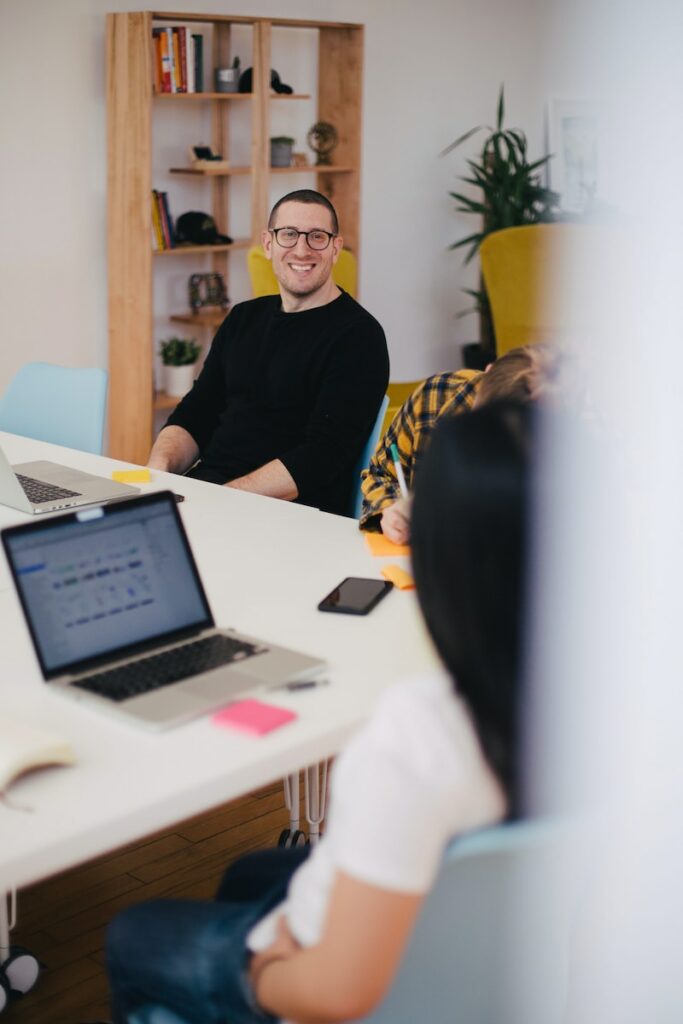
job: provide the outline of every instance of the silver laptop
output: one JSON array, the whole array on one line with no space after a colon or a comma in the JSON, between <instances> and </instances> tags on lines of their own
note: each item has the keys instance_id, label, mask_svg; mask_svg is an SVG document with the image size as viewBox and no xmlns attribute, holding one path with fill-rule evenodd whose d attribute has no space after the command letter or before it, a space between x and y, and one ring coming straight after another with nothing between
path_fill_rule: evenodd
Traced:
<instances>
[{"instance_id":1,"label":"silver laptop","mask_svg":"<svg viewBox=\"0 0 683 1024\"><path fill-rule=\"evenodd\" d=\"M172 726L217 708L254 689L314 676L326 666L322 660L229 630L217 630L172 493L165 491L3 529L2 543L45 681L56 691L156 729Z\"/></svg>"},{"instance_id":2,"label":"silver laptop","mask_svg":"<svg viewBox=\"0 0 683 1024\"><path fill-rule=\"evenodd\" d=\"M131 496L140 493L138 488L47 461L37 461L11 466L0 447L0 503L31 514L39 514Z\"/></svg>"}]
</instances>

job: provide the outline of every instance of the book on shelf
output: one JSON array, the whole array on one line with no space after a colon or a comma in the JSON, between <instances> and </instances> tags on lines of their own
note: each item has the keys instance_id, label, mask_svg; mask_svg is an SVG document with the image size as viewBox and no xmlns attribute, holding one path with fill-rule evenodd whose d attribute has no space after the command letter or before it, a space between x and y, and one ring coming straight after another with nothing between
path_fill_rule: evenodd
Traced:
<instances>
[{"instance_id":1,"label":"book on shelf","mask_svg":"<svg viewBox=\"0 0 683 1024\"><path fill-rule=\"evenodd\" d=\"M158 50L155 48L154 52L159 62L158 66L155 70L155 81L160 81L160 87L159 92L164 93L170 93L174 91L173 85L172 64L172 49L169 44L170 29L159 28L153 30L153 34L157 32L159 41Z\"/></svg>"},{"instance_id":2,"label":"book on shelf","mask_svg":"<svg viewBox=\"0 0 683 1024\"><path fill-rule=\"evenodd\" d=\"M192 38L194 46L194 84L195 92L200 93L204 91L203 78L204 80L203 57L203 36L200 34L192 34Z\"/></svg>"},{"instance_id":3,"label":"book on shelf","mask_svg":"<svg viewBox=\"0 0 683 1024\"><path fill-rule=\"evenodd\" d=\"M188 26L165 27L155 27L152 31L153 36L154 88L157 94L203 92L203 36L199 33L192 33Z\"/></svg>"},{"instance_id":4,"label":"book on shelf","mask_svg":"<svg viewBox=\"0 0 683 1024\"><path fill-rule=\"evenodd\" d=\"M171 216L167 193L152 189L152 231L153 251L163 251L174 248L175 243L174 228Z\"/></svg>"},{"instance_id":5,"label":"book on shelf","mask_svg":"<svg viewBox=\"0 0 683 1024\"><path fill-rule=\"evenodd\" d=\"M166 248L164 240L158 194L155 189L152 192L152 223L154 235L156 242L155 251L162 251Z\"/></svg>"},{"instance_id":6,"label":"book on shelf","mask_svg":"<svg viewBox=\"0 0 683 1024\"><path fill-rule=\"evenodd\" d=\"M166 243L166 248L173 248L175 243L174 240L174 231L172 219L170 214L170 210L167 193L165 191L158 193L164 238Z\"/></svg>"},{"instance_id":7,"label":"book on shelf","mask_svg":"<svg viewBox=\"0 0 683 1024\"><path fill-rule=\"evenodd\" d=\"M173 29L171 38L173 47L173 80L175 84L174 92L184 92L182 85L182 71L180 63L180 29Z\"/></svg>"},{"instance_id":8,"label":"book on shelf","mask_svg":"<svg viewBox=\"0 0 683 1024\"><path fill-rule=\"evenodd\" d=\"M154 86L155 93L160 93L163 91L162 86L162 66L161 43L161 29L155 28L153 31L153 56Z\"/></svg>"}]
</instances>

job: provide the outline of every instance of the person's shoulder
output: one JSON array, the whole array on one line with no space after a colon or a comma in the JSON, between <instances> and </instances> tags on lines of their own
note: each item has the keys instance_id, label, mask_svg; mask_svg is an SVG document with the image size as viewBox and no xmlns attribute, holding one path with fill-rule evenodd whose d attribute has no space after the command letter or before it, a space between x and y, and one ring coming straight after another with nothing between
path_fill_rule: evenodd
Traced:
<instances>
[{"instance_id":1,"label":"person's shoulder","mask_svg":"<svg viewBox=\"0 0 683 1024\"><path fill-rule=\"evenodd\" d=\"M377 706L370 729L376 743L410 754L412 759L429 771L445 757L449 759L457 747L461 736L470 734L472 727L466 708L456 693L452 682L446 673L436 671L403 680L392 685L382 696Z\"/></svg>"},{"instance_id":2,"label":"person's shoulder","mask_svg":"<svg viewBox=\"0 0 683 1024\"><path fill-rule=\"evenodd\" d=\"M475 391L483 374L479 371L464 369L460 369L428 376L419 389L426 393L437 391L445 393L453 393L464 389Z\"/></svg>"},{"instance_id":3,"label":"person's shoulder","mask_svg":"<svg viewBox=\"0 0 683 1024\"><path fill-rule=\"evenodd\" d=\"M331 310L334 306L333 312L344 322L366 325L369 329L374 330L384 336L384 331L380 323L372 314L347 292L340 288L340 296L330 304Z\"/></svg>"}]
</instances>

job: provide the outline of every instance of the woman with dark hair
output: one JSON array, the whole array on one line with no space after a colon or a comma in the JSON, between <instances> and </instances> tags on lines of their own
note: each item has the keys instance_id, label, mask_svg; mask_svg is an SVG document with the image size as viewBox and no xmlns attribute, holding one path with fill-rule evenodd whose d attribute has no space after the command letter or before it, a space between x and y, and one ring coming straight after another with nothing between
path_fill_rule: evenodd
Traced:
<instances>
[{"instance_id":1,"label":"woman with dark hair","mask_svg":"<svg viewBox=\"0 0 683 1024\"><path fill-rule=\"evenodd\" d=\"M116 1024L137 1024L146 1020L145 1006L164 1005L189 1024L245 1024L282 1019L308 1024L351 1020L365 1015L382 1000L396 971L423 900L437 874L445 846L453 836L504 819L517 802L516 753L528 503L528 445L531 417L529 408L493 404L464 416L441 422L417 475L413 519L414 568L421 609L447 672L396 684L384 694L371 718L335 762L327 831L308 859L300 850L268 851L243 859L227 871L215 904L164 900L131 908L115 919L108 932L108 962Z\"/></svg>"}]
</instances>

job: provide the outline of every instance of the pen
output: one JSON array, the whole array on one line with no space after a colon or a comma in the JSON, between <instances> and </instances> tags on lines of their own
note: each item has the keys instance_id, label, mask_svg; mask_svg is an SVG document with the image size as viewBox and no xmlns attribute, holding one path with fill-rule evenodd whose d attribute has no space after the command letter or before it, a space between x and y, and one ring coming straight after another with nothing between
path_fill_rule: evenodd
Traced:
<instances>
[{"instance_id":1,"label":"pen","mask_svg":"<svg viewBox=\"0 0 683 1024\"><path fill-rule=\"evenodd\" d=\"M408 498L409 494L399 456L398 450L395 443L390 446L391 454L395 469L402 497L404 498Z\"/></svg>"},{"instance_id":2,"label":"pen","mask_svg":"<svg viewBox=\"0 0 683 1024\"><path fill-rule=\"evenodd\" d=\"M309 680L300 680L274 686L269 689L274 690L283 689L292 692L313 688L322 685L327 685L330 680L324 679L313 679Z\"/></svg>"}]
</instances>

